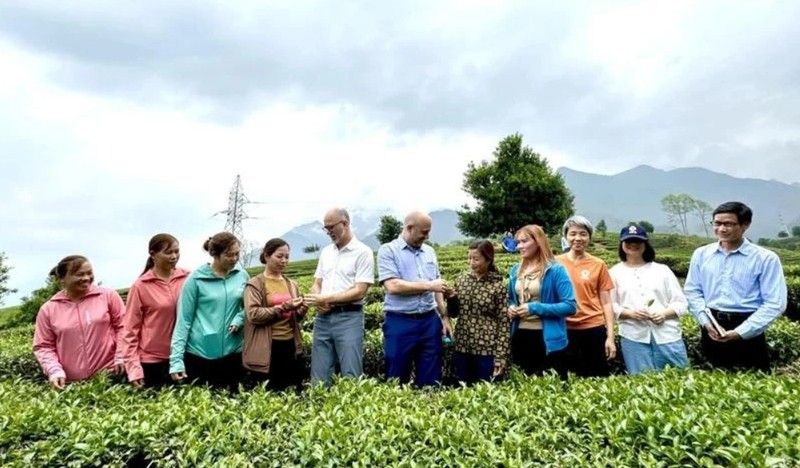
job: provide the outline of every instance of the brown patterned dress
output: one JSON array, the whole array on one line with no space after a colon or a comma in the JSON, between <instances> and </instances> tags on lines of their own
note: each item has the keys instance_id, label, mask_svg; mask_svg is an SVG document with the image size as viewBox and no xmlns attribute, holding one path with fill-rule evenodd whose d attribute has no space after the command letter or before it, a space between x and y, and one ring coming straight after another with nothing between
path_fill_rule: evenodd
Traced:
<instances>
[{"instance_id":1,"label":"brown patterned dress","mask_svg":"<svg viewBox=\"0 0 800 468\"><path fill-rule=\"evenodd\" d=\"M456 280L454 287L459 302L460 310L455 329L455 338L454 351L476 355L495 357L495 365L506 366L506 362L509 352L510 330L510 322L507 316L507 291L503 283L504 277L498 273L490 272L479 280L471 273L467 273Z\"/></svg>"}]
</instances>

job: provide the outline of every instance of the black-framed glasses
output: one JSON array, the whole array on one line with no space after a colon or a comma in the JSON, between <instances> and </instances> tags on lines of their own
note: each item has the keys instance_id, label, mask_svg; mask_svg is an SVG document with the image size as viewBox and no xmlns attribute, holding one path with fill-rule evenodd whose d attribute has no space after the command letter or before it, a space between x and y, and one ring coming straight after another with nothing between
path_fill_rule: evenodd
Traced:
<instances>
[{"instance_id":1,"label":"black-framed glasses","mask_svg":"<svg viewBox=\"0 0 800 468\"><path fill-rule=\"evenodd\" d=\"M741 223L735 222L727 222L711 221L710 223L713 227L718 228L720 227L731 228L739 225Z\"/></svg>"},{"instance_id":2,"label":"black-framed glasses","mask_svg":"<svg viewBox=\"0 0 800 468\"><path fill-rule=\"evenodd\" d=\"M344 222L345 220L343 219L338 221L337 222L330 225L323 225L322 229L326 232L330 232L331 231L339 224Z\"/></svg>"}]
</instances>

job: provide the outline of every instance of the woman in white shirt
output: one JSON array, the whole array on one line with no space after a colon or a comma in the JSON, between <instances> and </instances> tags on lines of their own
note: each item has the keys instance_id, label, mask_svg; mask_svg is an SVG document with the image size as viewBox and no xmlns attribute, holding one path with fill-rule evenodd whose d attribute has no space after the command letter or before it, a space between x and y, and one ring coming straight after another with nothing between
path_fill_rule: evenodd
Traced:
<instances>
[{"instance_id":1,"label":"woman in white shirt","mask_svg":"<svg viewBox=\"0 0 800 468\"><path fill-rule=\"evenodd\" d=\"M675 367L686 367L688 363L686 348L681 335L680 318L687 310L687 301L674 273L665 265L655 262L655 252L649 242L646 231L640 226L632 225L622 229L620 235L619 256L622 261L611 268L610 273L616 286L612 293L613 308L618 321L623 358L628 374L636 374L647 371L664 369L667 365Z\"/></svg>"}]
</instances>

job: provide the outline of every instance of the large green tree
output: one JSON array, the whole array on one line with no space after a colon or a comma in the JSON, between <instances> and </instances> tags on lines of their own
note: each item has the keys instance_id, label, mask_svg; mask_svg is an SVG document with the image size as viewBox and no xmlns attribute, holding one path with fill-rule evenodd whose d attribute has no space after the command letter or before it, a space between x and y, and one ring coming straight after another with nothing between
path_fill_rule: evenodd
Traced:
<instances>
[{"instance_id":1,"label":"large green tree","mask_svg":"<svg viewBox=\"0 0 800 468\"><path fill-rule=\"evenodd\" d=\"M5 252L0 252L0 304L3 304L4 297L10 294L17 292L17 290L12 288L8 287L9 273L12 268L8 263L8 259Z\"/></svg>"},{"instance_id":2,"label":"large green tree","mask_svg":"<svg viewBox=\"0 0 800 468\"><path fill-rule=\"evenodd\" d=\"M381 217L379 230L376 236L380 243L383 244L390 242L398 237L403 232L403 223L392 215L386 215Z\"/></svg>"},{"instance_id":3,"label":"large green tree","mask_svg":"<svg viewBox=\"0 0 800 468\"><path fill-rule=\"evenodd\" d=\"M474 198L478 205L474 209L465 204L458 213L459 219L458 227L466 236L488 237L494 234L516 229L527 224L538 224L551 234L559 231L565 219L574 213L573 198L562 177L551 169L546 159L528 147L523 146L521 134L513 134L500 141L490 161L470 162L464 176L462 189Z\"/></svg>"}]
</instances>

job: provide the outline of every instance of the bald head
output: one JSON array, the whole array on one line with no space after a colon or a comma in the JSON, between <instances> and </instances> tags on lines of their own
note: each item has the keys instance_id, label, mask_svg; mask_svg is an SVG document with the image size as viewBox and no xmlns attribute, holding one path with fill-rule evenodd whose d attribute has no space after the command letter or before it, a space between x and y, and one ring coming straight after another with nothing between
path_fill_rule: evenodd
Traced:
<instances>
[{"instance_id":1,"label":"bald head","mask_svg":"<svg viewBox=\"0 0 800 468\"><path fill-rule=\"evenodd\" d=\"M348 221L350 220L349 214L345 208L335 207L328 210L324 217L325 221L336 219L334 220L344 219Z\"/></svg>"},{"instance_id":2,"label":"bald head","mask_svg":"<svg viewBox=\"0 0 800 468\"><path fill-rule=\"evenodd\" d=\"M345 208L334 207L327 211L323 219L323 226L334 244L340 248L346 246L352 238L352 233L350 227L350 219L349 214Z\"/></svg>"},{"instance_id":3,"label":"bald head","mask_svg":"<svg viewBox=\"0 0 800 468\"><path fill-rule=\"evenodd\" d=\"M407 244L415 248L421 247L425 240L428 239L432 225L432 219L428 214L418 211L414 211L405 216L404 223L403 238Z\"/></svg>"}]
</instances>

